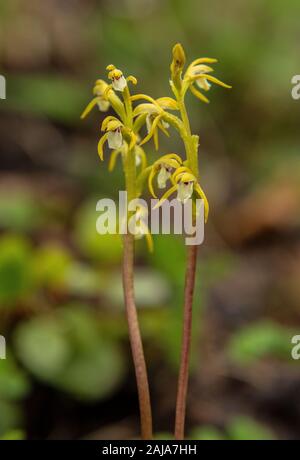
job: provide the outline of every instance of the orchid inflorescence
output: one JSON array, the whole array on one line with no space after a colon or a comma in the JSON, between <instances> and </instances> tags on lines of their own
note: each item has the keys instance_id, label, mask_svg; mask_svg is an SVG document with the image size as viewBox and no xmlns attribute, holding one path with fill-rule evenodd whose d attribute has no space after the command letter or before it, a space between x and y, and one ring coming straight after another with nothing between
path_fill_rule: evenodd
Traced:
<instances>
[{"instance_id":1,"label":"orchid inflorescence","mask_svg":"<svg viewBox=\"0 0 300 460\"><path fill-rule=\"evenodd\" d=\"M173 49L173 59L170 67L171 71L170 86L175 97L163 97L155 99L145 94L130 95L129 84L137 85L137 79L133 76L125 77L122 71L111 65L107 66L109 83L102 80L97 80L94 86L93 92L95 96L85 109L81 117L84 118L96 105L101 112L107 112L111 106L116 115L108 115L103 121L101 127L103 134L98 143L98 152L100 159L104 160L104 147L105 143L112 150L109 162L109 170L113 171L118 157L122 157L126 181L127 191L131 191L130 200L139 197L148 176L149 191L153 197L157 198L153 185L153 181L156 176L158 190L165 189L170 181L170 186L157 203L156 208L160 205L174 193L177 193L177 199L184 204L189 198L198 196L204 200L205 220L207 220L209 209L208 201L199 183L198 164L198 152L199 136L191 134L189 122L184 102L186 93L189 89L192 94L205 103L210 102L204 93L210 90L212 83L227 88L231 87L211 75L213 69L210 65L218 61L214 58L199 58L194 60L183 73L185 62L185 54L181 44L176 44ZM179 133L184 143L186 155L185 160L180 155L173 153L163 155L151 165L147 165L147 156L143 146L153 138L155 149L159 150L159 131L169 137L169 127L175 128ZM144 126L146 130L146 136L140 134ZM138 104L133 108L133 102ZM143 231L148 234L148 228Z\"/></svg>"},{"instance_id":2,"label":"orchid inflorescence","mask_svg":"<svg viewBox=\"0 0 300 460\"><path fill-rule=\"evenodd\" d=\"M211 75L213 71L212 64L216 63L217 59L207 58L197 58L184 70L186 60L183 48L179 43L173 47L173 57L170 68L171 72L170 85L174 97L161 97L156 99L145 94L131 94L129 84L137 85L137 79L133 76L125 77L122 71L113 65L107 67L109 83L98 79L93 88L94 97L82 114L83 119L96 105L101 112L106 112L111 108L116 112L105 117L101 125L102 135L98 143L98 152L100 159L104 160L104 148L106 144L111 151L109 162L109 171L113 170L119 157L122 160L128 203L140 197L147 182L151 196L157 199L154 208L159 207L174 194L180 203L185 204L189 199L193 199L193 217L197 215L197 206L194 206L197 196L204 200L204 217L207 222L209 210L208 200L199 182L198 159L199 136L192 134L184 98L189 90L196 98L205 103L209 102L206 95L214 84L227 88L231 87ZM143 439L151 439L153 434L150 394L146 367L134 296L134 239L145 237L150 251L153 246L151 233L143 218L148 212L144 205L140 204L130 215L135 231L125 232L123 236L123 283L125 307L138 391L141 420L141 433ZM194 293L197 253L197 246L188 246L187 267L185 281L182 348L178 385L175 422L175 440L184 439L184 428L191 336L193 291ZM168 153L161 156L149 165L144 145L153 138L155 150L159 150L159 136L161 132L169 138L171 129L175 129L179 134L183 142L185 154ZM158 199L157 195L160 190L166 190Z\"/></svg>"}]
</instances>

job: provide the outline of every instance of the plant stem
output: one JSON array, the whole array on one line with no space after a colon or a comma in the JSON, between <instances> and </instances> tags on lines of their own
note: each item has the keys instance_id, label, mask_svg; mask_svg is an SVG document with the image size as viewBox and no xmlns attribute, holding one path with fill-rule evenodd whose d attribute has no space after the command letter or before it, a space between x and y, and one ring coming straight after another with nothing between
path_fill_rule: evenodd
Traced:
<instances>
[{"instance_id":1,"label":"plant stem","mask_svg":"<svg viewBox=\"0 0 300 460\"><path fill-rule=\"evenodd\" d=\"M183 136L183 141L185 146L187 161L188 159L190 169L196 178L198 179L198 156L193 139L191 132L190 124L185 104L183 97L179 97L178 101L182 120L184 127L185 132Z\"/></svg>"},{"instance_id":2,"label":"plant stem","mask_svg":"<svg viewBox=\"0 0 300 460\"><path fill-rule=\"evenodd\" d=\"M185 415L186 411L186 401L188 384L190 351L191 345L192 321L192 309L195 279L197 256L197 246L193 245L188 247L187 254L187 265L185 282L184 301L183 333L182 338L181 359L178 383L175 426L175 440L184 440Z\"/></svg>"},{"instance_id":3,"label":"plant stem","mask_svg":"<svg viewBox=\"0 0 300 460\"><path fill-rule=\"evenodd\" d=\"M147 373L142 343L134 297L133 267L134 261L134 236L128 233L124 237L123 276L123 281L124 295L131 347L136 377L139 401L141 422L141 433L142 439L147 440L152 439L152 418L150 397Z\"/></svg>"},{"instance_id":4,"label":"plant stem","mask_svg":"<svg viewBox=\"0 0 300 460\"><path fill-rule=\"evenodd\" d=\"M197 245L187 247L187 264L185 282L184 301L183 324L181 355L178 383L176 407L175 426L175 439L180 440L184 439L185 418L186 410L186 402L188 385L190 352L191 345L192 323L192 310L197 258ZM179 95L178 100L182 120L184 127L184 135L182 136L190 169L198 180L198 161L197 148L193 140L189 120L184 101L184 97Z\"/></svg>"},{"instance_id":5,"label":"plant stem","mask_svg":"<svg viewBox=\"0 0 300 460\"><path fill-rule=\"evenodd\" d=\"M136 378L139 402L141 426L141 439L148 440L152 439L152 417L150 396L146 365L145 360L137 312L134 295L134 237L127 228L127 233L123 238L124 249L123 256L123 285L125 305L129 332L129 336L131 347ZM134 149L128 149L123 159L124 165L125 179L128 203L137 197L135 156ZM132 128L132 105L130 100L130 96L127 86L123 94L126 110L126 122L128 127Z\"/></svg>"}]
</instances>

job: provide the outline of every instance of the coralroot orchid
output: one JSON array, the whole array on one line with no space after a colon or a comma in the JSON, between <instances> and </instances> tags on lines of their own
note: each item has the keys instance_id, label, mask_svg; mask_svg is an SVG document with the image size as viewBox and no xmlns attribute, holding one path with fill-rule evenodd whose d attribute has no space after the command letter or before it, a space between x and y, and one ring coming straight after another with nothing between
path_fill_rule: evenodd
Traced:
<instances>
[{"instance_id":1,"label":"coralroot orchid","mask_svg":"<svg viewBox=\"0 0 300 460\"><path fill-rule=\"evenodd\" d=\"M83 119L96 105L102 111L106 111L111 107L116 114L105 117L100 128L103 134L98 143L99 159L104 160L104 147L106 142L110 150L109 171L113 171L118 157L122 158L128 202L141 196L146 181L152 197L157 198L155 190L167 189L155 205L156 209L173 194L177 193L177 199L183 204L198 197L204 201L205 223L208 218L209 208L208 201L199 183L198 158L199 137L192 134L185 104L185 96L188 89L201 101L208 103L208 99L201 91L208 92L212 83L227 88L231 87L212 76L213 68L209 65L216 63L217 59L207 58L199 58L193 61L183 74L186 58L182 45L176 44L173 49L173 59L170 67L171 73L170 84L174 97L162 97L157 99L141 93L131 95L128 83L137 84L136 78L132 76L126 78L121 70L112 65L107 66L109 83L97 79L93 92L95 96L81 115ZM134 238L146 238L150 251L153 246L151 234L143 219L147 210L142 205L133 213L128 211L135 230L124 235L123 279L124 295L129 332L138 390L141 420L141 430L143 439L152 439L152 419L148 381L142 343L134 297L133 265L134 261ZM175 427L175 439L184 439L184 428L191 335L192 307L196 268L197 246L188 246L185 292L181 362L179 375ZM172 128L178 132L184 144L185 155L181 156L176 153L165 154L148 166L146 151L141 147L153 138L156 151L159 147L158 134L160 130L168 137ZM143 138L141 130L145 128L147 133ZM156 178L156 187L153 185Z\"/></svg>"}]
</instances>

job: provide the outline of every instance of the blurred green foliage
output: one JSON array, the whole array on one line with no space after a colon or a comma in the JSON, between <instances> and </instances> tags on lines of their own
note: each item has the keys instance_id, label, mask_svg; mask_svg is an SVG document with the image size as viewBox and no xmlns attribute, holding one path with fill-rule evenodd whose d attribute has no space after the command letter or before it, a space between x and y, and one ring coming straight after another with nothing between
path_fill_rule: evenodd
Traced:
<instances>
[{"instance_id":1,"label":"blurred green foliage","mask_svg":"<svg viewBox=\"0 0 300 460\"><path fill-rule=\"evenodd\" d=\"M218 429L212 426L204 426L194 429L190 437L191 439L204 440L233 440L237 441L246 440L270 440L274 439L274 436L266 426L247 416L236 416L226 425L225 434Z\"/></svg>"},{"instance_id":2,"label":"blurred green foliage","mask_svg":"<svg viewBox=\"0 0 300 460\"><path fill-rule=\"evenodd\" d=\"M296 331L290 331L271 322L262 321L258 323L251 325L236 332L233 336L229 344L228 349L229 356L239 365L246 366L263 357L272 357L290 360L291 349L290 340L296 333Z\"/></svg>"},{"instance_id":3,"label":"blurred green foliage","mask_svg":"<svg viewBox=\"0 0 300 460\"><path fill-rule=\"evenodd\" d=\"M32 286L30 248L29 243L23 238L19 236L7 235L1 239L0 244L0 306L9 306L29 293L29 291Z\"/></svg>"},{"instance_id":4,"label":"blurred green foliage","mask_svg":"<svg viewBox=\"0 0 300 460\"><path fill-rule=\"evenodd\" d=\"M71 393L78 398L90 400L102 398L113 392L123 378L125 369L123 357L119 346L107 337L102 337L100 328L87 309L79 306L71 305L59 309L56 315L39 316L21 324L16 330L14 339L17 355L21 361L36 377Z\"/></svg>"}]
</instances>

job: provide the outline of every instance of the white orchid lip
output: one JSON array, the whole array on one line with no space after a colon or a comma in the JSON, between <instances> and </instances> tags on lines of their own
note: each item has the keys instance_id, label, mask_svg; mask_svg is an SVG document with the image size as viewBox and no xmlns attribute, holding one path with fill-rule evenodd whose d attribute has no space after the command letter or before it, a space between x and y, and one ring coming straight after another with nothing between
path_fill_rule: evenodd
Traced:
<instances>
[{"instance_id":1,"label":"white orchid lip","mask_svg":"<svg viewBox=\"0 0 300 460\"><path fill-rule=\"evenodd\" d=\"M211 85L206 78L200 76L206 73L210 73L212 70L211 68L205 65L199 65L194 67L193 73L196 77L198 76L200 77L196 79L196 83L199 88L204 90L207 91L211 88Z\"/></svg>"},{"instance_id":2,"label":"white orchid lip","mask_svg":"<svg viewBox=\"0 0 300 460\"><path fill-rule=\"evenodd\" d=\"M187 202L191 197L193 193L193 189L194 185L193 181L188 181L190 182L180 182L178 185L177 196L177 200L183 203L183 204Z\"/></svg>"},{"instance_id":3,"label":"white orchid lip","mask_svg":"<svg viewBox=\"0 0 300 460\"><path fill-rule=\"evenodd\" d=\"M107 136L108 145L110 149L118 149L122 146L123 142L122 131L121 133L121 128L117 128L116 130L112 131L108 131Z\"/></svg>"},{"instance_id":4,"label":"white orchid lip","mask_svg":"<svg viewBox=\"0 0 300 460\"><path fill-rule=\"evenodd\" d=\"M101 112L105 112L109 109L110 105L109 101L108 101L104 99L100 99L97 104L99 109Z\"/></svg>"},{"instance_id":5,"label":"white orchid lip","mask_svg":"<svg viewBox=\"0 0 300 460\"><path fill-rule=\"evenodd\" d=\"M204 78L200 78L196 80L196 83L199 88L204 90L207 91L211 88L211 84L207 81L208 80Z\"/></svg>"},{"instance_id":6,"label":"white orchid lip","mask_svg":"<svg viewBox=\"0 0 300 460\"><path fill-rule=\"evenodd\" d=\"M141 162L141 157L139 155L135 155L135 163L136 167L140 166Z\"/></svg>"},{"instance_id":7,"label":"white orchid lip","mask_svg":"<svg viewBox=\"0 0 300 460\"><path fill-rule=\"evenodd\" d=\"M163 189L166 188L166 184L171 175L172 169L171 167L163 165L161 165L159 172L157 176L157 181L158 187L159 189Z\"/></svg>"},{"instance_id":8,"label":"white orchid lip","mask_svg":"<svg viewBox=\"0 0 300 460\"><path fill-rule=\"evenodd\" d=\"M127 82L124 76L125 75L120 75L122 76L117 76L113 77L112 82L113 89L116 91L121 91L122 93L127 85Z\"/></svg>"},{"instance_id":9,"label":"white orchid lip","mask_svg":"<svg viewBox=\"0 0 300 460\"><path fill-rule=\"evenodd\" d=\"M151 130L152 124L152 114L148 114L146 118L146 125L147 133L149 134Z\"/></svg>"}]
</instances>

